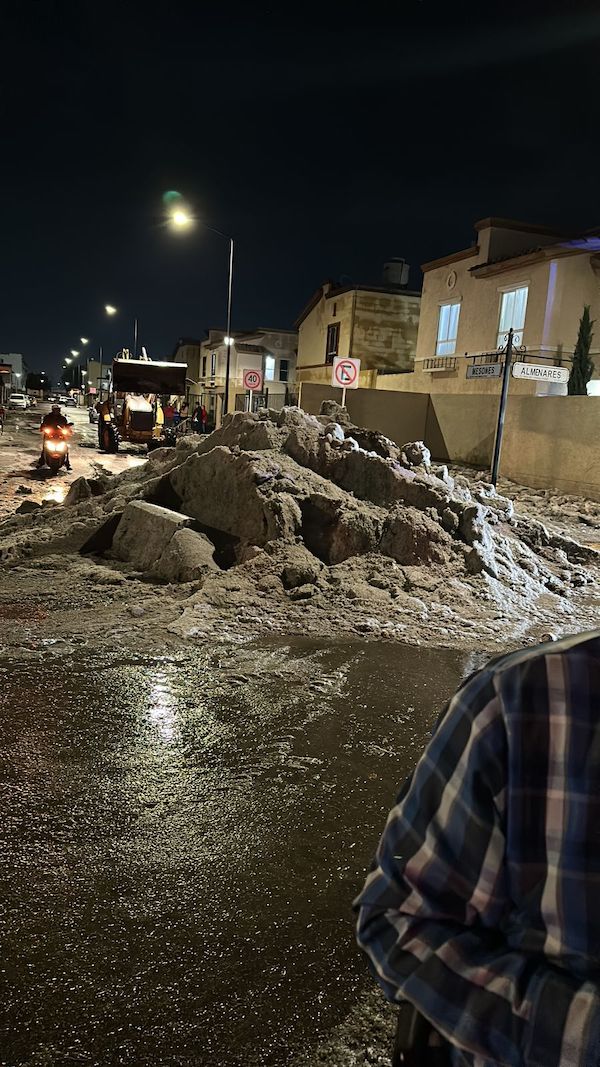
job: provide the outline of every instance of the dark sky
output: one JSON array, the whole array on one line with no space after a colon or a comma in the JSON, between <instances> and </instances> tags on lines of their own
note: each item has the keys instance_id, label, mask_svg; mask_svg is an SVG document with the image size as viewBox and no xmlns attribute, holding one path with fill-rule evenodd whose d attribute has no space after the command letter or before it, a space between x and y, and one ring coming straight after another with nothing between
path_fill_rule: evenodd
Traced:
<instances>
[{"instance_id":1,"label":"dark sky","mask_svg":"<svg viewBox=\"0 0 600 1067\"><path fill-rule=\"evenodd\" d=\"M179 189L207 222L234 235L237 243L233 328L289 327L315 288L328 277L376 282L386 257L402 255L412 264L411 287L420 287L419 263L471 244L473 220L491 214L588 227L599 224L600 93L598 89L600 3L435 3L430 0L397 0L392 4L227 4L171 1L158 6L105 0L0 0L1 229L0 352L22 351L31 367L54 373L82 333L111 352L130 342L133 316L141 318L141 339L155 359L170 352L179 335L201 336L204 328L224 326L227 245L199 227L185 238L172 236L160 223L162 192ZM123 309L118 323L107 323L101 311L107 301Z\"/></svg>"}]
</instances>

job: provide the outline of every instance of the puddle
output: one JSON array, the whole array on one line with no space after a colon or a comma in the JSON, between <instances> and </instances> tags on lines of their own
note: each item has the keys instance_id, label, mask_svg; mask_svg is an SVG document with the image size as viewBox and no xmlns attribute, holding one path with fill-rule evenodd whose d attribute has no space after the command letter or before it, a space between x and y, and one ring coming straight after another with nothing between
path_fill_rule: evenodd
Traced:
<instances>
[{"instance_id":1,"label":"puddle","mask_svg":"<svg viewBox=\"0 0 600 1067\"><path fill-rule=\"evenodd\" d=\"M4 819L0 829L3 963L9 991L3 993L0 1045L6 1063L62 1065L68 1062L153 1067L170 1064L284 1067L293 1051L313 1044L345 1016L369 979L354 947L350 901L360 885L386 815L405 775L412 769L440 707L476 661L456 652L360 642L339 644L308 640L275 640L217 654L195 652L177 662L99 664L85 660L0 673L5 706L0 756Z\"/></svg>"}]
</instances>

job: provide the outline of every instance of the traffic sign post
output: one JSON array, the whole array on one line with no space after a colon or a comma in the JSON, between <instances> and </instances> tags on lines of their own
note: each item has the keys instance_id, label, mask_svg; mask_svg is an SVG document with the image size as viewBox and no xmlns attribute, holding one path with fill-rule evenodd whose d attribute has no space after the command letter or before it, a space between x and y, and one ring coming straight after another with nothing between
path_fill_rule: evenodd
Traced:
<instances>
[{"instance_id":1,"label":"traffic sign post","mask_svg":"<svg viewBox=\"0 0 600 1067\"><path fill-rule=\"evenodd\" d=\"M347 389L355 389L359 388L360 359L349 357L335 357L333 362L332 373L332 386L342 388L342 406L345 406L346 392Z\"/></svg>"},{"instance_id":2,"label":"traffic sign post","mask_svg":"<svg viewBox=\"0 0 600 1067\"><path fill-rule=\"evenodd\" d=\"M262 372L254 369L247 369L243 371L243 383L244 387L249 393L248 411L252 412L252 399L254 391L259 391L262 389L263 379Z\"/></svg>"}]
</instances>

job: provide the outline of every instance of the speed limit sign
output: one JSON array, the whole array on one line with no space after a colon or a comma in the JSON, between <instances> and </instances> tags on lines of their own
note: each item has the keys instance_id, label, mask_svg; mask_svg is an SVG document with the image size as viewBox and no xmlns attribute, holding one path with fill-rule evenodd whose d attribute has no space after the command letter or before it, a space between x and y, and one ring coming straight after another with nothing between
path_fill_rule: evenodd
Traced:
<instances>
[{"instance_id":1,"label":"speed limit sign","mask_svg":"<svg viewBox=\"0 0 600 1067\"><path fill-rule=\"evenodd\" d=\"M260 391L263 383L262 372L254 369L246 369L243 373L243 384L245 389L251 391Z\"/></svg>"}]
</instances>

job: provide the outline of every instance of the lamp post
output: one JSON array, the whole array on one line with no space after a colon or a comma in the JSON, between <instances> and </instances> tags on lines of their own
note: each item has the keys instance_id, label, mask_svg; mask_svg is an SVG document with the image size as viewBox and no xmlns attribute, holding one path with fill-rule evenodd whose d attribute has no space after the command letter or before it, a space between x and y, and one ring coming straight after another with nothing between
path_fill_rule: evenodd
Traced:
<instances>
[{"instance_id":1,"label":"lamp post","mask_svg":"<svg viewBox=\"0 0 600 1067\"><path fill-rule=\"evenodd\" d=\"M218 235L228 241L229 247L226 322L226 330L224 341L227 350L223 408L222 416L227 413L229 397L229 388L231 353L231 348L234 342L231 331L233 280L234 260L234 241L233 237L209 225L202 223L203 228ZM190 228L196 219L186 211L178 207L170 216L170 221L176 229L181 230Z\"/></svg>"}]
</instances>

